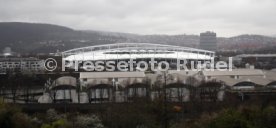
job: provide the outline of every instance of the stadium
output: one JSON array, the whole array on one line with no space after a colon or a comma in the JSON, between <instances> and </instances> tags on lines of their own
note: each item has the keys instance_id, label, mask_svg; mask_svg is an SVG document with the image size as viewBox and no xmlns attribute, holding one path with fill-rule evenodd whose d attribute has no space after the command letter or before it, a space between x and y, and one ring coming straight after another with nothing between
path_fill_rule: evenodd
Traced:
<instances>
[{"instance_id":1,"label":"stadium","mask_svg":"<svg viewBox=\"0 0 276 128\"><path fill-rule=\"evenodd\" d=\"M115 44L109 44L92 46L73 49L66 51L63 52L62 55L65 61L97 61L101 60L103 61L112 60L116 61L129 60L131 59L137 61L141 60L145 61L149 61L152 57L153 58L158 61L166 61L170 63L168 64L172 64L176 63L177 59L182 60L186 60L191 61L189 60L200 61L209 61L214 58L215 54L213 51L209 51L200 49L186 47L169 45L160 44L142 43L117 43Z\"/></svg>"},{"instance_id":2,"label":"stadium","mask_svg":"<svg viewBox=\"0 0 276 128\"><path fill-rule=\"evenodd\" d=\"M215 54L213 51L209 51L200 49L185 47L169 45L158 44L142 43L119 43L115 44L112 44L100 45L78 48L69 50L62 53L64 59L69 61L74 60L114 60L137 59L158 58L163 59L177 59L200 60L208 60L213 59Z\"/></svg>"}]
</instances>

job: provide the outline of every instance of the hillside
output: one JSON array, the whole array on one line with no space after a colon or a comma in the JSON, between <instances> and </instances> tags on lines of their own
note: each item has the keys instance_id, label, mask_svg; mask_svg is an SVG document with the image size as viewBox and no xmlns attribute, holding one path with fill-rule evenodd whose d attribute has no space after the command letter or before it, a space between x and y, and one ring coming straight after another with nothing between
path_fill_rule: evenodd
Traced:
<instances>
[{"instance_id":1,"label":"hillside","mask_svg":"<svg viewBox=\"0 0 276 128\"><path fill-rule=\"evenodd\" d=\"M4 48L5 47L10 47L17 52L25 53L50 52L54 52L57 50L64 50L72 48L90 45L96 44L107 43L114 43L117 37L109 37L95 33L89 33L82 31L77 31L70 28L64 27L62 26L47 24L27 23L9 22L4 23L0 23L0 47ZM82 42L85 41L86 43Z\"/></svg>"},{"instance_id":2,"label":"hillside","mask_svg":"<svg viewBox=\"0 0 276 128\"><path fill-rule=\"evenodd\" d=\"M124 33L115 32L93 31L75 30L67 27L55 25L47 24L30 23L10 22L0 23L0 48L11 47L15 51L21 53L45 53L54 52L58 50L62 51L74 48L87 46L101 44L118 43L122 42L145 43L152 43L167 44L183 46L192 47L197 47L199 42L199 35L184 35L186 34L178 35L144 35ZM219 37L218 40L218 46L220 50L250 50L270 48L276 46L276 37L271 37L259 35L239 35L241 36L229 37L231 38Z\"/></svg>"},{"instance_id":3,"label":"hillside","mask_svg":"<svg viewBox=\"0 0 276 128\"><path fill-rule=\"evenodd\" d=\"M11 23L0 23L0 39L1 43L6 42L28 41L36 41L52 39L61 39L63 35L65 35L73 32L75 31L71 29L66 27L54 25L46 24L39 24L21 23L13 22Z\"/></svg>"}]
</instances>

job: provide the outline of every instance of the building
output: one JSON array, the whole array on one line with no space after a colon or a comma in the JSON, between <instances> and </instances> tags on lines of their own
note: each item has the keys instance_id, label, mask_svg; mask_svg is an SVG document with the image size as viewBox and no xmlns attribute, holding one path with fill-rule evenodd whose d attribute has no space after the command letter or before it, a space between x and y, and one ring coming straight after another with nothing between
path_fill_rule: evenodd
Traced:
<instances>
[{"instance_id":1,"label":"building","mask_svg":"<svg viewBox=\"0 0 276 128\"><path fill-rule=\"evenodd\" d=\"M275 86L276 76L276 72L266 70L252 69L234 69L231 71L217 71L219 70L211 71L200 71L196 76L196 77L205 81L215 81L223 83L225 86L231 89L236 90L242 91L255 90L255 91L261 88L264 89L268 87L273 89Z\"/></svg>"},{"instance_id":2,"label":"building","mask_svg":"<svg viewBox=\"0 0 276 128\"><path fill-rule=\"evenodd\" d=\"M42 60L35 58L21 58L15 57L17 58L9 57L7 58L0 58L0 73L4 74L8 72L20 72L24 73L31 72L40 72L44 71L44 60Z\"/></svg>"},{"instance_id":3,"label":"building","mask_svg":"<svg viewBox=\"0 0 276 128\"><path fill-rule=\"evenodd\" d=\"M141 59L144 60L152 58L157 58L167 60L181 59L194 60L209 60L214 58L215 53L211 51L193 48L179 46L167 45L156 44L144 43L115 43L117 44L113 44L99 45L74 49L63 52L62 54L66 61L67 60L83 60L81 61L90 60L126 60L133 59L137 60Z\"/></svg>"},{"instance_id":4,"label":"building","mask_svg":"<svg viewBox=\"0 0 276 128\"><path fill-rule=\"evenodd\" d=\"M231 71L197 71L199 72L191 71L177 71L169 70L168 72L161 74L156 73L134 72L80 72L80 77L63 76L50 83L51 86L45 91L38 101L40 103L107 103L114 102L118 103L127 102L132 102L136 100L153 100L162 98L165 91L167 98L166 96L168 102L187 102L197 100L210 102L217 101L223 101L226 96L225 91L245 93L251 92L256 94L266 92L275 92L276 86L276 72L274 71L253 69L234 69Z\"/></svg>"},{"instance_id":5,"label":"building","mask_svg":"<svg viewBox=\"0 0 276 128\"><path fill-rule=\"evenodd\" d=\"M5 47L3 51L3 56L11 56L13 53L10 47Z\"/></svg>"},{"instance_id":6,"label":"building","mask_svg":"<svg viewBox=\"0 0 276 128\"><path fill-rule=\"evenodd\" d=\"M86 99L86 97L80 97L82 96L78 95L77 88L77 79L71 76L64 76L58 78L50 84L50 86L46 89L45 90L43 94L38 100L39 103L78 103L79 101L79 99Z\"/></svg>"},{"instance_id":7,"label":"building","mask_svg":"<svg viewBox=\"0 0 276 128\"><path fill-rule=\"evenodd\" d=\"M217 42L216 33L208 31L207 32L201 33L200 34L200 41L199 48L202 49L206 50L215 51L217 50Z\"/></svg>"},{"instance_id":8,"label":"building","mask_svg":"<svg viewBox=\"0 0 276 128\"><path fill-rule=\"evenodd\" d=\"M145 82L145 73L143 72L81 72L80 75L80 81L82 84L82 86L86 87L89 100L90 103L96 103L109 102L113 100L117 101L115 102L120 102L129 101L134 97L140 97L146 96L148 86Z\"/></svg>"},{"instance_id":9,"label":"building","mask_svg":"<svg viewBox=\"0 0 276 128\"><path fill-rule=\"evenodd\" d=\"M236 58L237 62L235 65L239 67L243 67L243 66L247 67L245 65L247 64L254 65L255 68L264 69L271 69L276 68L276 54L240 54L242 55L238 55L233 58Z\"/></svg>"},{"instance_id":10,"label":"building","mask_svg":"<svg viewBox=\"0 0 276 128\"><path fill-rule=\"evenodd\" d=\"M94 61L114 61L116 64L119 61L128 61L133 60L137 63L140 61L144 61L148 62L153 59L158 62L165 61L169 63L171 67L176 67L177 61L178 60L197 61L195 62L202 61L208 61L213 60L216 52L211 51L193 48L177 46L169 45L154 44L146 43L116 43L118 44L113 44L99 45L74 49L63 52L62 55L66 62L74 62L79 61L77 62ZM82 63L79 64L81 69ZM76 66L71 66L74 67Z\"/></svg>"}]
</instances>

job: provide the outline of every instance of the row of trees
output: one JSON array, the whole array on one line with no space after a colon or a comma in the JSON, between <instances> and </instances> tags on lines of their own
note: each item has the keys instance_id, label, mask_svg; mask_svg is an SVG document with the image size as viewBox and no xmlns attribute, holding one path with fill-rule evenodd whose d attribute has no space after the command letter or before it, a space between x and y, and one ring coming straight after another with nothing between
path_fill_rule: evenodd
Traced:
<instances>
[{"instance_id":1,"label":"row of trees","mask_svg":"<svg viewBox=\"0 0 276 128\"><path fill-rule=\"evenodd\" d=\"M270 106L263 108L262 108L255 106L242 106L236 109L232 108L230 108L224 109L218 112L202 114L199 118L182 121L176 124L175 124L174 128L184 128L182 127L189 128L275 128L276 124L276 111L275 106Z\"/></svg>"},{"instance_id":2,"label":"row of trees","mask_svg":"<svg viewBox=\"0 0 276 128\"><path fill-rule=\"evenodd\" d=\"M21 109L14 105L4 103L1 99L0 104L0 128L104 128L104 127L101 121L98 117L98 116L91 114L81 114L77 112L71 113L59 113L55 110L54 109L50 109L45 113L41 113L29 114L29 115L21 111Z\"/></svg>"},{"instance_id":3,"label":"row of trees","mask_svg":"<svg viewBox=\"0 0 276 128\"><path fill-rule=\"evenodd\" d=\"M50 109L45 112L29 113L24 113L17 106L0 102L0 127L3 128L75 128L160 128L164 127L164 122L167 122L167 128L243 128L274 128L276 125L276 110L275 105L271 105L264 107L256 105L242 105L238 107L228 107L226 106L222 109L217 109L216 111L210 112L206 111L202 113L199 113L195 116L178 114L186 109L184 108L170 104L165 107L162 100L152 102L148 102L141 99L141 100L131 104L125 104L119 105L111 104L107 107L101 108L94 112L90 111L84 113L80 113L76 111L66 112L59 112L53 109Z\"/></svg>"},{"instance_id":4,"label":"row of trees","mask_svg":"<svg viewBox=\"0 0 276 128\"><path fill-rule=\"evenodd\" d=\"M52 80L56 79L59 75L54 76L54 75L50 76L42 75L35 75L13 74L9 74L0 78L0 95L2 95L5 99L9 99L11 101L15 103L18 101L22 101L26 103L38 102L37 101L37 96L43 95L42 94L44 87L44 86L47 82L46 81L52 78ZM191 78L186 81L189 83L185 84L181 83L181 81L177 81L179 82L172 85L164 86L164 83L158 81L162 81L163 80L159 80L151 86L150 86L149 82L150 83L148 79L144 83L142 87L138 86L133 86L126 89L133 89L135 94L139 92L136 92L138 88L144 88L146 91L139 93L147 93L145 94L140 94L149 98L149 93L150 91L154 91L159 92L158 95L162 95L163 89L164 87L168 91L170 91L174 93L175 89L178 89L178 97L174 97L180 100L177 102L182 102L183 98L186 95L192 95L187 97L192 98L194 98L191 96L198 95L199 95L199 98L205 100L216 100L217 98L217 93L219 90L220 86L216 86L221 84L219 83L202 83L200 87L194 87L195 81ZM39 90L41 91L32 92L30 92L34 90ZM79 92L79 88L77 88L78 93ZM189 92L185 92L186 89Z\"/></svg>"}]
</instances>

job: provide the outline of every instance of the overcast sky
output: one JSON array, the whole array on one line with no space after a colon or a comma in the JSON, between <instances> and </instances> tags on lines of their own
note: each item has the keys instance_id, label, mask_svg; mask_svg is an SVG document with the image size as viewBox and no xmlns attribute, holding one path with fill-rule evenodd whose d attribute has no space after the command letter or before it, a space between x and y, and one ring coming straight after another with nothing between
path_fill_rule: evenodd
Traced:
<instances>
[{"instance_id":1,"label":"overcast sky","mask_svg":"<svg viewBox=\"0 0 276 128\"><path fill-rule=\"evenodd\" d=\"M48 23L66 26L76 29L109 31L134 33L143 34L198 34L201 32L209 30L216 32L218 36L233 36L246 33L251 34L276 35L276 0L0 0L0 21L5 22L9 22L13 21L22 22Z\"/></svg>"}]
</instances>

